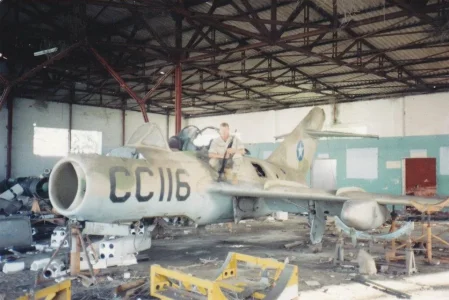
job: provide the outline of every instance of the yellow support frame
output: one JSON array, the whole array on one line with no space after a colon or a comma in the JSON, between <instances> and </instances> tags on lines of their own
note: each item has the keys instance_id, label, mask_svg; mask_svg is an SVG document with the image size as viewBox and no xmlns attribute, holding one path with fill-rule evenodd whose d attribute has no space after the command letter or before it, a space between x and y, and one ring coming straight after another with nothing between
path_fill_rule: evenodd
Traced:
<instances>
[{"instance_id":1,"label":"yellow support frame","mask_svg":"<svg viewBox=\"0 0 449 300\"><path fill-rule=\"evenodd\" d=\"M180 295L185 294L186 296L194 292L199 296L203 295L205 299L227 300L224 291L239 293L244 292L248 284L244 282L237 282L232 284L224 281L231 279L236 279L239 273L238 266L238 262L244 262L248 265L253 265L260 270L260 274L272 271L274 274L269 280L271 284L264 292L257 291L252 294L253 298L269 300L282 299L297 299L299 272L297 266L282 263L273 259L256 257L232 252L229 253L225 262L219 271L214 281L200 279L180 272L165 269L158 265L151 266L150 271L151 276L150 285L150 295L163 300L167 300L176 299L174 294Z\"/></svg>"},{"instance_id":2,"label":"yellow support frame","mask_svg":"<svg viewBox=\"0 0 449 300\"><path fill-rule=\"evenodd\" d=\"M173 287L180 290L184 290L193 292L194 290L199 293L207 297L206 300L226 300L226 299L219 286L216 282L201 279L179 272L163 268L158 265L152 265L150 269L150 274L151 278L150 283L150 295L163 300L167 300L174 299L160 293L170 287ZM176 280L180 283L177 284L172 284L169 279Z\"/></svg>"},{"instance_id":3,"label":"yellow support frame","mask_svg":"<svg viewBox=\"0 0 449 300\"><path fill-rule=\"evenodd\" d=\"M38 300L42 299L49 300L71 300L71 280L66 280L59 283L42 289L38 291L32 295L27 294L16 299L18 300Z\"/></svg>"}]
</instances>

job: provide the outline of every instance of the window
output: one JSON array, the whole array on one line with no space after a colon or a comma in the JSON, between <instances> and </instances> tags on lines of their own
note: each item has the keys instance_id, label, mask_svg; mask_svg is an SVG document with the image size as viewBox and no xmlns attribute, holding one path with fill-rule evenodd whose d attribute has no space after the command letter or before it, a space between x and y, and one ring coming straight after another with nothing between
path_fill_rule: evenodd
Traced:
<instances>
[{"instance_id":1,"label":"window","mask_svg":"<svg viewBox=\"0 0 449 300\"><path fill-rule=\"evenodd\" d=\"M92 153L101 154L102 152L102 132L96 131L75 130L71 130L71 153L79 153L88 154Z\"/></svg>"},{"instance_id":2,"label":"window","mask_svg":"<svg viewBox=\"0 0 449 300\"><path fill-rule=\"evenodd\" d=\"M40 156L61 157L67 155L68 151L68 130L66 129L54 128L38 127L34 126L33 147L33 154Z\"/></svg>"},{"instance_id":3,"label":"window","mask_svg":"<svg viewBox=\"0 0 449 300\"><path fill-rule=\"evenodd\" d=\"M33 154L40 156L53 157L61 157L66 156L69 152L68 133L68 129L57 128L35 127L34 126L33 147ZM71 146L70 153L94 153L101 154L102 150L102 132L95 131L75 130L71 130Z\"/></svg>"}]
</instances>

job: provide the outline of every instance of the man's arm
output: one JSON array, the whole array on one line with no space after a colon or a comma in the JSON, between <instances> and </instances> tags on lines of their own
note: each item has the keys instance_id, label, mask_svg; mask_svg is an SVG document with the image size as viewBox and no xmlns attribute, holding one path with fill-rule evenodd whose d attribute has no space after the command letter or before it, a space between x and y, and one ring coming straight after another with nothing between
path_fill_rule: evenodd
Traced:
<instances>
[{"instance_id":1,"label":"man's arm","mask_svg":"<svg viewBox=\"0 0 449 300\"><path fill-rule=\"evenodd\" d=\"M208 154L209 158L215 158L222 159L223 157L223 155L220 155L217 150L216 140L213 140L210 146ZM227 154L226 157L227 159L229 156L229 154Z\"/></svg>"},{"instance_id":2,"label":"man's arm","mask_svg":"<svg viewBox=\"0 0 449 300\"><path fill-rule=\"evenodd\" d=\"M234 149L234 147L227 149L227 153L230 154L239 154L244 155L245 153L245 149L243 145L240 140L236 137L235 138L234 142L236 146Z\"/></svg>"}]
</instances>

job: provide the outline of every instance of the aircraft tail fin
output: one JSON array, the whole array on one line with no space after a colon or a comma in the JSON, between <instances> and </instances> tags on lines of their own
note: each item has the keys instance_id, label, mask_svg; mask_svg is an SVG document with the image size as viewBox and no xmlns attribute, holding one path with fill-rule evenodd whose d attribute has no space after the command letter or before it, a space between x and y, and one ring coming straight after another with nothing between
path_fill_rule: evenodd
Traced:
<instances>
[{"instance_id":1,"label":"aircraft tail fin","mask_svg":"<svg viewBox=\"0 0 449 300\"><path fill-rule=\"evenodd\" d=\"M274 138L285 138L274 152L267 158L268 162L278 165L280 167L292 170L301 177L305 178L309 171L315 155L319 138L325 137L346 138L380 138L376 135L328 131L322 131L325 119L325 114L323 109L316 107L314 107L298 125L293 131L288 134L282 135Z\"/></svg>"},{"instance_id":2,"label":"aircraft tail fin","mask_svg":"<svg viewBox=\"0 0 449 300\"><path fill-rule=\"evenodd\" d=\"M305 178L309 171L314 158L317 146L318 138L308 133L309 130L314 131L321 131L325 118L324 110L315 106L296 127L293 131L288 134L283 136L284 140L280 144L266 160L282 168L289 169L293 171L301 177Z\"/></svg>"}]
</instances>

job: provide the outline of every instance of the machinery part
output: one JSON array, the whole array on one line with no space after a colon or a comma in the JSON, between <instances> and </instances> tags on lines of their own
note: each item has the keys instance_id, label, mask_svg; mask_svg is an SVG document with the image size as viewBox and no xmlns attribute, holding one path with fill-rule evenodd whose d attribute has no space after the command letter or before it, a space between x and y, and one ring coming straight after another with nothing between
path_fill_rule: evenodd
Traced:
<instances>
[{"instance_id":1,"label":"machinery part","mask_svg":"<svg viewBox=\"0 0 449 300\"><path fill-rule=\"evenodd\" d=\"M414 228L414 222L408 222L398 230L390 233L384 234L373 235L365 232L359 231L349 227L344 223L336 216L334 218L336 226L338 230L342 231L353 239L353 243L355 244L356 240L359 239L376 240L391 241L392 239L396 239L402 236L411 234Z\"/></svg>"},{"instance_id":2,"label":"machinery part","mask_svg":"<svg viewBox=\"0 0 449 300\"><path fill-rule=\"evenodd\" d=\"M24 190L23 194L29 197L35 197L39 199L44 200L49 199L49 182L48 184L49 178L47 177L25 177L23 178L18 178L17 181L20 184Z\"/></svg>"},{"instance_id":3,"label":"machinery part","mask_svg":"<svg viewBox=\"0 0 449 300\"><path fill-rule=\"evenodd\" d=\"M71 300L71 281L70 279L45 288L37 291L32 296L29 292L25 295L18 298L17 300L29 300L33 299L37 300L46 299Z\"/></svg>"},{"instance_id":4,"label":"machinery part","mask_svg":"<svg viewBox=\"0 0 449 300\"><path fill-rule=\"evenodd\" d=\"M42 176L47 177L49 177L52 170L52 169L47 168L45 169L44 170Z\"/></svg>"},{"instance_id":5,"label":"machinery part","mask_svg":"<svg viewBox=\"0 0 449 300\"><path fill-rule=\"evenodd\" d=\"M99 247L99 258L102 259L118 258L120 259L129 255L151 248L151 236L138 235L134 236L123 237L111 240L104 240L100 242Z\"/></svg>"},{"instance_id":6,"label":"machinery part","mask_svg":"<svg viewBox=\"0 0 449 300\"><path fill-rule=\"evenodd\" d=\"M311 207L309 214L309 220L311 229L310 232L310 239L313 245L314 244L320 244L324 235L325 230L326 226L326 218L323 205L320 203L315 202Z\"/></svg>"},{"instance_id":7,"label":"machinery part","mask_svg":"<svg viewBox=\"0 0 449 300\"><path fill-rule=\"evenodd\" d=\"M19 184L16 184L6 190L2 193L0 194L0 198L5 200L9 200L10 201L14 199L18 196L23 194L24 192L24 191L23 187Z\"/></svg>"},{"instance_id":8,"label":"machinery part","mask_svg":"<svg viewBox=\"0 0 449 300\"><path fill-rule=\"evenodd\" d=\"M56 259L52 261L51 261L47 267L44 270L43 274L44 278L55 278L66 275L67 274L67 270L65 265L61 260L57 259Z\"/></svg>"},{"instance_id":9,"label":"machinery part","mask_svg":"<svg viewBox=\"0 0 449 300\"><path fill-rule=\"evenodd\" d=\"M390 211L385 207L387 206L378 204L376 201L368 200L349 200L344 202L340 215L341 220L350 227L352 227L358 230L364 231L380 227L381 225L385 223L390 216ZM368 214L361 214L362 211L371 212Z\"/></svg>"},{"instance_id":10,"label":"machinery part","mask_svg":"<svg viewBox=\"0 0 449 300\"><path fill-rule=\"evenodd\" d=\"M13 201L0 198L0 213L8 215L14 214L19 211L22 206L23 206L22 202L13 200Z\"/></svg>"},{"instance_id":11,"label":"machinery part","mask_svg":"<svg viewBox=\"0 0 449 300\"><path fill-rule=\"evenodd\" d=\"M152 265L150 270L151 274L150 281L150 292L151 296L161 299L212 299L216 300L237 299L246 299L253 298L270 300L279 299L295 299L298 295L298 270L297 266L282 263L272 259L261 258L230 252L218 273L214 281L200 279L183 273L162 268L158 265ZM251 267L251 275L258 274L258 282L251 278L251 281L244 278L245 270L239 268L243 262L245 267Z\"/></svg>"},{"instance_id":12,"label":"machinery part","mask_svg":"<svg viewBox=\"0 0 449 300\"><path fill-rule=\"evenodd\" d=\"M50 263L50 258L45 258L41 259L33 261L30 267L30 270L33 271L37 271L43 269L44 269L45 266Z\"/></svg>"},{"instance_id":13,"label":"machinery part","mask_svg":"<svg viewBox=\"0 0 449 300\"><path fill-rule=\"evenodd\" d=\"M388 294L393 295L399 298L408 299L412 298L411 297L411 296L407 294L402 292L385 286L377 283L371 280L369 280L360 275L355 276L357 277L352 278L352 281L354 281L374 288L384 292Z\"/></svg>"},{"instance_id":14,"label":"machinery part","mask_svg":"<svg viewBox=\"0 0 449 300\"><path fill-rule=\"evenodd\" d=\"M56 227L52 233L50 247L54 249L58 248L63 240L64 240L64 242L62 246L63 248L67 248L69 247L69 243L67 239L65 239L67 234L66 228L64 227Z\"/></svg>"},{"instance_id":15,"label":"machinery part","mask_svg":"<svg viewBox=\"0 0 449 300\"><path fill-rule=\"evenodd\" d=\"M136 222L132 224L131 223L130 230L131 235L144 235L145 231L145 228L143 223L141 222Z\"/></svg>"},{"instance_id":16,"label":"machinery part","mask_svg":"<svg viewBox=\"0 0 449 300\"><path fill-rule=\"evenodd\" d=\"M130 227L129 225L115 224L108 223L90 222L86 222L83 230L83 234L94 235L98 235L123 236L127 236L131 234Z\"/></svg>"},{"instance_id":17,"label":"machinery part","mask_svg":"<svg viewBox=\"0 0 449 300\"><path fill-rule=\"evenodd\" d=\"M26 217L18 217L13 216L9 217L0 218L0 248L21 247L29 247L32 243L32 235L30 219Z\"/></svg>"}]
</instances>

